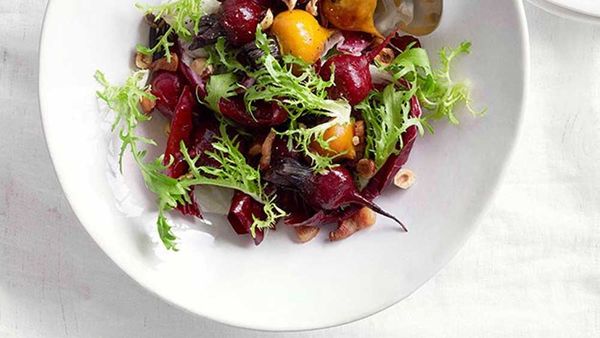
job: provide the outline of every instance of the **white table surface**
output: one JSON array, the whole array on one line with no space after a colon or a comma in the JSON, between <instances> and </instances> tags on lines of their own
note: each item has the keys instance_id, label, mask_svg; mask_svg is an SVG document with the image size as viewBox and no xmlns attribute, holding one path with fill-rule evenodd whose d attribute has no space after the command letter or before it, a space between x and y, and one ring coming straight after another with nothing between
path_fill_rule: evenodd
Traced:
<instances>
[{"instance_id":1,"label":"white table surface","mask_svg":"<svg viewBox=\"0 0 600 338\"><path fill-rule=\"evenodd\" d=\"M372 337L600 337L600 26L578 23L555 17L526 4L532 44L532 76L530 97L522 135L505 180L489 211L464 249L441 273L404 302L365 320L334 329L306 333L268 334L228 327L189 314L171 306L145 291L123 273L104 255L79 224L63 195L52 168L42 133L37 96L37 46L46 0L0 0L0 337Z\"/></svg>"}]
</instances>

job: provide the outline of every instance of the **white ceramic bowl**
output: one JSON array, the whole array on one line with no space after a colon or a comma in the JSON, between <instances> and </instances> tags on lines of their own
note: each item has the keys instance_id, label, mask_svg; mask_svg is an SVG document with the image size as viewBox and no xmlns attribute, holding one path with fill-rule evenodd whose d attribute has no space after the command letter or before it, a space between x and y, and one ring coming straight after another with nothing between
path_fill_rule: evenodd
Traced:
<instances>
[{"instance_id":1,"label":"white ceramic bowl","mask_svg":"<svg viewBox=\"0 0 600 338\"><path fill-rule=\"evenodd\" d=\"M40 96L45 133L56 171L73 209L86 229L112 260L141 285L168 301L199 315L232 325L263 330L298 330L328 327L357 320L391 306L409 295L442 268L465 242L495 191L516 138L523 107L528 74L528 38L522 5L519 0L461 0L447 1L443 22L438 31L423 42L433 55L441 46L454 46L465 39L473 42L473 53L458 64L455 77L471 79L475 104L489 108L485 118L474 118L465 114L458 128L440 122L435 135L419 139L408 166L418 174L418 183L406 193L390 188L378 202L406 222L411 233L403 234L390 221L380 218L375 228L338 243L329 243L324 235L307 245L294 244L288 231L272 232L261 247L250 246L248 239L235 236L222 217L213 216L213 228L183 220L177 222L202 231L179 230L182 240L179 253L167 253L156 242L152 196L146 192L133 166L127 163L125 179L114 173L114 154L105 116L100 110L94 94L98 87L92 76L100 68L114 81L124 80L130 71L133 47L143 41L146 30L133 1L105 0L100 4L76 0L52 0L47 11L40 54Z\"/></svg>"}]
</instances>

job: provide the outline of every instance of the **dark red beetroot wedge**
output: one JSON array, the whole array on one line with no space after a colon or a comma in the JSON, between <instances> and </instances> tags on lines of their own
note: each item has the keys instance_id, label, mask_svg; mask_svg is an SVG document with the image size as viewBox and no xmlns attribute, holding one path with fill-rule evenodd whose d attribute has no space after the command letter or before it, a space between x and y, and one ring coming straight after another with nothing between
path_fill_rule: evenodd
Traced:
<instances>
[{"instance_id":1,"label":"dark red beetroot wedge","mask_svg":"<svg viewBox=\"0 0 600 338\"><path fill-rule=\"evenodd\" d=\"M336 211L348 206L355 205L366 206L370 208L374 211L395 221L406 231L405 225L394 216L384 210L377 205L360 194L357 190L351 174L345 167L337 167L330 170L324 174L318 174L311 171L312 170L292 159L286 159L266 174L265 179L277 186L287 189L298 190L305 202L316 210L329 211Z\"/></svg>"},{"instance_id":2,"label":"dark red beetroot wedge","mask_svg":"<svg viewBox=\"0 0 600 338\"><path fill-rule=\"evenodd\" d=\"M247 43L254 41L257 27L264 18L265 8L261 5L263 1L255 0L224 0L221 5L221 10L219 14L220 24L224 30L228 41L236 47L240 47Z\"/></svg>"},{"instance_id":3,"label":"dark red beetroot wedge","mask_svg":"<svg viewBox=\"0 0 600 338\"><path fill-rule=\"evenodd\" d=\"M171 129L167 143L167 147L165 152L164 161L165 165L171 164L167 169L167 174L173 178L178 178L186 174L189 169L187 163L183 161L180 147L181 141L189 146L193 125L193 111L196 105L196 101L193 96L188 85L183 90L175 109L173 118L171 122ZM202 217L201 211L194 198L193 190L189 192L191 203L184 205L179 205L178 209L184 214L198 217Z\"/></svg>"},{"instance_id":4,"label":"dark red beetroot wedge","mask_svg":"<svg viewBox=\"0 0 600 338\"><path fill-rule=\"evenodd\" d=\"M268 128L280 125L284 123L288 120L288 112L277 103L275 102L258 102L256 105L253 115L246 111L246 107L241 95L230 99L221 99L219 103L219 109L225 117L245 127L260 128Z\"/></svg>"},{"instance_id":5,"label":"dark red beetroot wedge","mask_svg":"<svg viewBox=\"0 0 600 338\"><path fill-rule=\"evenodd\" d=\"M150 83L151 85L151 93L157 98L156 103L156 108L167 118L172 119L183 88L183 84L177 74L163 71L159 71L154 74Z\"/></svg>"},{"instance_id":6,"label":"dark red beetroot wedge","mask_svg":"<svg viewBox=\"0 0 600 338\"><path fill-rule=\"evenodd\" d=\"M254 221L254 217L261 219L265 219L264 206L259 202L255 200L250 196L242 192L236 191L232 200L230 210L227 217L235 232L239 235L245 235L250 234L251 227ZM255 244L258 245L264 240L264 231L257 229L255 238L254 239Z\"/></svg>"},{"instance_id":7,"label":"dark red beetroot wedge","mask_svg":"<svg viewBox=\"0 0 600 338\"><path fill-rule=\"evenodd\" d=\"M393 33L382 43L378 47L371 51L358 56L355 55L343 54L336 55L328 59L321 69L320 74L326 81L331 78L333 69L335 85L329 88L329 96L334 99L343 98L347 99L350 104L354 106L366 99L373 88L372 77L369 67L375 58L390 42L396 33Z\"/></svg>"}]
</instances>

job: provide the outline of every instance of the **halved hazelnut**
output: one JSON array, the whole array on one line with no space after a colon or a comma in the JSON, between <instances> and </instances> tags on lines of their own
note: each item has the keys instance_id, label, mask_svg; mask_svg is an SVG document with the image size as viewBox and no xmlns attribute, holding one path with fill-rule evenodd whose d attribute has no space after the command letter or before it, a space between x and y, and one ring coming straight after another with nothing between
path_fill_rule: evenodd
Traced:
<instances>
[{"instance_id":1,"label":"halved hazelnut","mask_svg":"<svg viewBox=\"0 0 600 338\"><path fill-rule=\"evenodd\" d=\"M413 186L416 180L416 176L413 171L412 171L408 169L401 169L396 175L394 179L394 183L397 187L405 190L408 189Z\"/></svg>"},{"instance_id":2,"label":"halved hazelnut","mask_svg":"<svg viewBox=\"0 0 600 338\"><path fill-rule=\"evenodd\" d=\"M179 59L177 55L175 54L171 54L171 58L169 62L169 60L166 56L157 60L153 62L150 68L154 71L162 70L172 72L176 72L178 68L179 64Z\"/></svg>"},{"instance_id":3,"label":"halved hazelnut","mask_svg":"<svg viewBox=\"0 0 600 338\"><path fill-rule=\"evenodd\" d=\"M307 4L305 10L312 15L316 17L319 13L318 10L318 0L310 0Z\"/></svg>"},{"instance_id":4,"label":"halved hazelnut","mask_svg":"<svg viewBox=\"0 0 600 338\"><path fill-rule=\"evenodd\" d=\"M342 221L337 230L330 233L329 236L330 241L337 241L345 239L351 236L357 232L365 229L370 227L375 224L376 220L376 215L371 209L367 207L363 207L359 212L349 219Z\"/></svg>"},{"instance_id":5,"label":"halved hazelnut","mask_svg":"<svg viewBox=\"0 0 600 338\"><path fill-rule=\"evenodd\" d=\"M372 178L375 174L377 170L376 165L374 161L369 159L362 159L360 160L359 160L356 166L356 170L359 177L363 179L368 179Z\"/></svg>"},{"instance_id":6,"label":"halved hazelnut","mask_svg":"<svg viewBox=\"0 0 600 338\"><path fill-rule=\"evenodd\" d=\"M142 110L145 114L149 114L153 111L156 106L156 101L144 96L144 97L141 98L140 103Z\"/></svg>"},{"instance_id":7,"label":"halved hazelnut","mask_svg":"<svg viewBox=\"0 0 600 338\"><path fill-rule=\"evenodd\" d=\"M320 231L320 227L310 226L300 226L294 228L296 232L298 240L301 243L306 243L312 240L317 236Z\"/></svg>"},{"instance_id":8,"label":"halved hazelnut","mask_svg":"<svg viewBox=\"0 0 600 338\"><path fill-rule=\"evenodd\" d=\"M260 23L260 26L263 31L265 31L269 29L272 26L274 18L273 11L272 13L271 9L268 9L263 19Z\"/></svg>"},{"instance_id":9,"label":"halved hazelnut","mask_svg":"<svg viewBox=\"0 0 600 338\"><path fill-rule=\"evenodd\" d=\"M142 70L144 70L149 69L152 64L152 56L137 52L135 58L135 63L136 67Z\"/></svg>"},{"instance_id":10,"label":"halved hazelnut","mask_svg":"<svg viewBox=\"0 0 600 338\"><path fill-rule=\"evenodd\" d=\"M375 58L375 59L380 65L387 66L391 64L395 58L395 54L393 50L390 48L383 48L383 49Z\"/></svg>"}]
</instances>

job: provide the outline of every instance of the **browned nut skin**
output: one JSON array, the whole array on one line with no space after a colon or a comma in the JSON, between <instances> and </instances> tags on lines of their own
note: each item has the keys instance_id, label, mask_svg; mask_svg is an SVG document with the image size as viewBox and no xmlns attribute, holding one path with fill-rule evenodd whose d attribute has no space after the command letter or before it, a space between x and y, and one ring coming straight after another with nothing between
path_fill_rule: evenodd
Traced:
<instances>
[{"instance_id":1,"label":"browned nut skin","mask_svg":"<svg viewBox=\"0 0 600 338\"><path fill-rule=\"evenodd\" d=\"M364 207L353 217L349 219L342 222L338 228L338 229L330 233L329 236L330 241L339 241L347 238L359 231L370 227L374 225L376 220L376 214L372 210L367 207Z\"/></svg>"},{"instance_id":2,"label":"browned nut skin","mask_svg":"<svg viewBox=\"0 0 600 338\"><path fill-rule=\"evenodd\" d=\"M140 102L140 103L142 110L145 114L149 114L153 111L156 106L156 101L154 100L152 100L146 97L143 97Z\"/></svg>"},{"instance_id":3,"label":"browned nut skin","mask_svg":"<svg viewBox=\"0 0 600 338\"><path fill-rule=\"evenodd\" d=\"M294 228L297 235L298 241L301 243L307 243L311 241L318 235L320 231L320 227L310 226L299 226L301 227L296 227Z\"/></svg>"},{"instance_id":4,"label":"browned nut skin","mask_svg":"<svg viewBox=\"0 0 600 338\"><path fill-rule=\"evenodd\" d=\"M157 60L153 62L150 68L151 70L156 71L162 70L172 72L176 72L178 68L179 64L179 59L177 55L175 54L171 54L171 58L170 63L167 58L168 57L164 57Z\"/></svg>"},{"instance_id":5,"label":"browned nut skin","mask_svg":"<svg viewBox=\"0 0 600 338\"><path fill-rule=\"evenodd\" d=\"M359 160L356 166L356 170L359 177L363 179L369 179L373 177L376 173L377 170L376 165L374 161L369 159L362 159L360 160Z\"/></svg>"}]
</instances>

